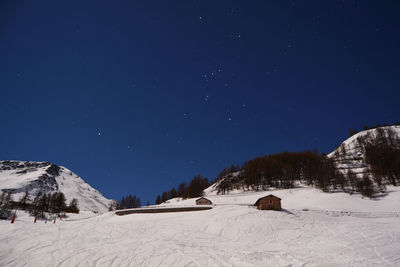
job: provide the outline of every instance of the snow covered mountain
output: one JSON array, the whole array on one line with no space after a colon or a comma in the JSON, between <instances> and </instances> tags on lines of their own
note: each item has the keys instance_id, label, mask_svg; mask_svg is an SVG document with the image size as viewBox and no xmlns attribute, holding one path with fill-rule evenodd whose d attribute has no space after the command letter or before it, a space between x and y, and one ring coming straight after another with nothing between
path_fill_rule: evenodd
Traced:
<instances>
[{"instance_id":1,"label":"snow covered mountain","mask_svg":"<svg viewBox=\"0 0 400 267\"><path fill-rule=\"evenodd\" d=\"M0 191L6 192L10 192L14 200L18 200L23 195L25 191L28 191L31 197L37 194L38 190L44 193L53 193L59 191L65 194L67 204L74 198L78 199L78 208L82 211L91 211L97 213L107 212L109 204L113 201L106 198L98 191L92 187L81 178L67 168L46 162L14 161L0 161Z\"/></svg>"},{"instance_id":2,"label":"snow covered mountain","mask_svg":"<svg viewBox=\"0 0 400 267\"><path fill-rule=\"evenodd\" d=\"M362 131L352 136L346 140L336 149L327 156L334 159L338 168L342 170L345 174L349 169L350 170L359 175L364 173L369 172L370 169L366 160L366 146L374 142L379 138L383 138L387 142L393 147L400 147L400 126L391 126L381 127L373 129L367 130Z\"/></svg>"},{"instance_id":3,"label":"snow covered mountain","mask_svg":"<svg viewBox=\"0 0 400 267\"><path fill-rule=\"evenodd\" d=\"M224 175L212 185L204 190L204 195L226 194L239 193L245 191L259 190L265 182L265 188L273 189L280 180L292 179L292 185L297 186L316 184L320 189L333 192L339 187L353 193L352 191L367 188L362 183L357 184L364 176L378 187L374 188L384 193L384 184L400 184L398 162L398 150L400 146L400 125L394 125L375 128L358 132L346 140L336 149L328 155L330 165L324 164L324 157L313 152L271 154L272 160L267 161L267 156L252 159L252 165L247 164L247 168L228 170L223 170ZM245 180L250 177L264 177L261 179ZM332 175L337 169L342 175ZM276 188L286 188L284 184ZM276 181L267 183L268 179ZM307 180L307 177L315 177L311 179ZM303 167L295 169L299 165Z\"/></svg>"}]
</instances>

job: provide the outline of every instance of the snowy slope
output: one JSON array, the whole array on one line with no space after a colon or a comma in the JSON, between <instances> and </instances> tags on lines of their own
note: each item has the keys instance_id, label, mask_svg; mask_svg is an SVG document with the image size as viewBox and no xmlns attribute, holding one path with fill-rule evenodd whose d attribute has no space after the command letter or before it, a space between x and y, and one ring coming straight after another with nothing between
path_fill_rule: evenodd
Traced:
<instances>
[{"instance_id":1,"label":"snowy slope","mask_svg":"<svg viewBox=\"0 0 400 267\"><path fill-rule=\"evenodd\" d=\"M206 197L213 202L213 209L204 211L151 214L134 214L123 216L118 216L111 212L92 218L74 215L56 223L32 222L32 218L20 211L14 225L6 221L0 221L0 266L218 266L400 266L400 187L388 186L386 192L373 199L363 198L358 192L352 195L345 193L325 193L317 189L300 185L296 188L283 190L251 191L232 190L227 195L218 195L214 184L204 191ZM365 170L366 166L362 148L358 147L357 135L344 142L345 151L338 163L343 169L347 168ZM282 211L259 211L253 205L258 198L270 194L274 194L282 199ZM4 183L8 186L26 185L28 181L35 181L35 177L45 174L48 167L38 167L34 176L32 171L17 175L13 170L14 180L4 179ZM56 177L57 185L64 186L69 189L75 186L66 182L75 180L66 168L61 168L60 175ZM159 205L164 207L187 206L195 205L195 199L183 199L176 198ZM86 195L86 190L72 190L71 194L77 192ZM53 186L51 179L46 182L46 188ZM394 127L395 131L400 135L400 127ZM363 136L366 132L360 132L358 136Z\"/></svg>"},{"instance_id":2,"label":"snowy slope","mask_svg":"<svg viewBox=\"0 0 400 267\"><path fill-rule=\"evenodd\" d=\"M361 174L368 171L368 166L365 160L365 151L363 146L358 140L363 137L365 142L369 142L377 136L378 127L377 129L373 129L362 131L352 136L343 142L339 147L329 154L328 153L328 157L334 158L336 162L338 167L344 171L351 170L357 174ZM379 129L383 131L384 135L387 136L388 131L391 131L397 140L400 140L400 126L387 126L385 127L379 127ZM397 141L397 145L400 145Z\"/></svg>"},{"instance_id":3,"label":"snowy slope","mask_svg":"<svg viewBox=\"0 0 400 267\"><path fill-rule=\"evenodd\" d=\"M338 192L334 193L327 193L315 188L305 186L299 188L263 191L248 191L244 192L238 190L225 195L217 195L214 190L204 196L216 205L238 205L247 206L254 205L258 198L272 194L282 199L282 208L287 209L293 209L300 210L304 209L315 210L328 210L333 211L356 212L400 212L400 187L390 186L387 187L387 192L379 197L374 199L364 198L358 193L351 194ZM196 198L188 199L174 198L163 203L159 206L167 206L171 207L178 206L188 206L195 205Z\"/></svg>"},{"instance_id":4,"label":"snowy slope","mask_svg":"<svg viewBox=\"0 0 400 267\"><path fill-rule=\"evenodd\" d=\"M362 131L352 136L343 142L334 151L327 155L329 158L333 159L338 170L339 170L346 174L350 170L360 177L365 173L371 173L367 161L366 163L365 146L370 143L375 143L376 139L379 135L379 131L382 135L384 140L388 142L389 145L400 147L400 125L395 125L393 126L386 126ZM240 185L240 178L238 178L240 171L237 172L229 173L208 188L204 190L204 194L207 196L218 194L217 186L222 182L233 185ZM242 189L234 189L228 191L228 194L244 193ZM299 184L296 186L303 186L305 185Z\"/></svg>"},{"instance_id":5,"label":"snowy slope","mask_svg":"<svg viewBox=\"0 0 400 267\"><path fill-rule=\"evenodd\" d=\"M66 221L46 224L42 221L34 224L31 217L20 215L14 224L0 220L0 266L207 266L400 266L400 207L393 204L400 202L400 188L389 188L394 191L387 195L392 199L368 200L364 200L359 197L337 194L329 194L307 188L301 188L296 190L282 190L270 192L281 197L284 211L260 211L249 205L262 193L252 192L219 196L208 196L217 204L213 209L205 211L117 216L112 212L89 219L74 221ZM195 199L180 201L186 205L192 205ZM301 207L309 207L310 211L302 211Z\"/></svg>"},{"instance_id":6,"label":"snowy slope","mask_svg":"<svg viewBox=\"0 0 400 267\"><path fill-rule=\"evenodd\" d=\"M74 198L78 199L78 206L81 211L90 211L102 213L108 211L108 207L111 202L111 200L105 198L100 192L93 188L77 175L65 167L59 167L46 162L3 161L0 161L0 191L11 192L13 200L17 200L23 195L26 190L30 193L31 197L37 194L38 190L44 193L51 193L59 191L64 193L68 203Z\"/></svg>"}]
</instances>

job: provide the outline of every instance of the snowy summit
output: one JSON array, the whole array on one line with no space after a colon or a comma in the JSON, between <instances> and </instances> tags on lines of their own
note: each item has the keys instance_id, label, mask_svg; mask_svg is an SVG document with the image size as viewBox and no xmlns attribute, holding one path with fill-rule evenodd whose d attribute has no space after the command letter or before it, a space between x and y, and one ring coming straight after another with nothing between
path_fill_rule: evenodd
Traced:
<instances>
[{"instance_id":1,"label":"snowy summit","mask_svg":"<svg viewBox=\"0 0 400 267\"><path fill-rule=\"evenodd\" d=\"M105 213L112 201L106 198L99 192L70 170L64 167L55 165L48 162L14 161L0 161L0 191L10 193L13 200L18 201L27 190L30 196L35 196L39 191L45 194L57 192L64 193L67 203L75 197L78 201L78 208L82 211L90 211L96 213Z\"/></svg>"}]
</instances>

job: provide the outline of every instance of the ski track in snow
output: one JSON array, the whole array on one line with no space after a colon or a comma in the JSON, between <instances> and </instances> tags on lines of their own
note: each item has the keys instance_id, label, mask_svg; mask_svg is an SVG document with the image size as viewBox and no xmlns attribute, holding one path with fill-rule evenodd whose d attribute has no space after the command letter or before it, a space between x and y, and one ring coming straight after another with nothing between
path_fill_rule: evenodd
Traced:
<instances>
[{"instance_id":1,"label":"ski track in snow","mask_svg":"<svg viewBox=\"0 0 400 267\"><path fill-rule=\"evenodd\" d=\"M36 224L30 221L17 221L14 225L5 220L0 222L0 266L231 266L400 266L400 217L395 213L381 213L289 210L281 212L257 210L253 207L230 205L224 205L205 211L157 214L135 214L123 216L117 216L111 213L80 221L50 222L46 224L41 221Z\"/></svg>"}]
</instances>

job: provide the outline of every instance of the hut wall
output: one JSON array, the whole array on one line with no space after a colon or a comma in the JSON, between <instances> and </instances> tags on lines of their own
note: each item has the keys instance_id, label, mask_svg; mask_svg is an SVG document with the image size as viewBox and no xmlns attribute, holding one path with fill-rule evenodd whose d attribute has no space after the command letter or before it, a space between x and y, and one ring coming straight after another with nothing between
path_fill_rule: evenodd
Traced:
<instances>
[{"instance_id":1,"label":"hut wall","mask_svg":"<svg viewBox=\"0 0 400 267\"><path fill-rule=\"evenodd\" d=\"M261 210L281 210L281 203L280 199L272 197L265 197L261 199L260 200L257 205L257 208Z\"/></svg>"}]
</instances>

